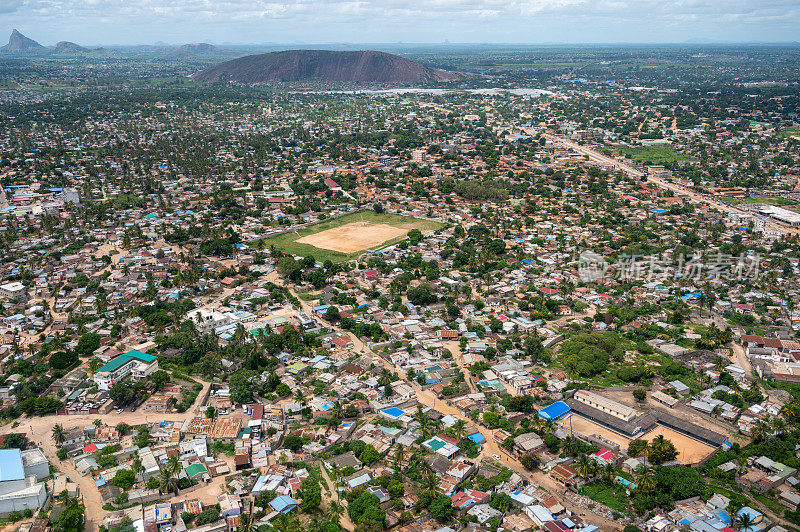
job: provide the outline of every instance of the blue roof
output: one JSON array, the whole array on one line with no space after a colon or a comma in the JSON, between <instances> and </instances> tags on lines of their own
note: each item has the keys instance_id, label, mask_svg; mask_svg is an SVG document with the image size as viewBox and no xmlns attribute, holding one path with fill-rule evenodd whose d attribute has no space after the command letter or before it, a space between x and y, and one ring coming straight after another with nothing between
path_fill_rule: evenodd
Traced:
<instances>
[{"instance_id":1,"label":"blue roof","mask_svg":"<svg viewBox=\"0 0 800 532\"><path fill-rule=\"evenodd\" d=\"M485 437L479 432L474 433L474 434L467 436L467 438L477 444L485 441Z\"/></svg>"},{"instance_id":2,"label":"blue roof","mask_svg":"<svg viewBox=\"0 0 800 532\"><path fill-rule=\"evenodd\" d=\"M0 482L24 479L25 477L21 455L21 451L18 449L2 449L0 452Z\"/></svg>"},{"instance_id":3,"label":"blue roof","mask_svg":"<svg viewBox=\"0 0 800 532\"><path fill-rule=\"evenodd\" d=\"M544 419L549 420L556 420L558 419L570 411L570 407L565 403L561 401L557 401L546 407L539 410L539 416Z\"/></svg>"},{"instance_id":4,"label":"blue roof","mask_svg":"<svg viewBox=\"0 0 800 532\"><path fill-rule=\"evenodd\" d=\"M282 513L286 513L293 509L299 503L291 497L286 495L281 495L272 500L269 504L274 510Z\"/></svg>"},{"instance_id":5,"label":"blue roof","mask_svg":"<svg viewBox=\"0 0 800 532\"><path fill-rule=\"evenodd\" d=\"M405 412L402 410L396 407L393 407L382 410L382 412L392 417L398 417L402 416Z\"/></svg>"},{"instance_id":6,"label":"blue roof","mask_svg":"<svg viewBox=\"0 0 800 532\"><path fill-rule=\"evenodd\" d=\"M747 514L754 520L762 516L760 512L748 506L743 506L737 513L737 515Z\"/></svg>"}]
</instances>

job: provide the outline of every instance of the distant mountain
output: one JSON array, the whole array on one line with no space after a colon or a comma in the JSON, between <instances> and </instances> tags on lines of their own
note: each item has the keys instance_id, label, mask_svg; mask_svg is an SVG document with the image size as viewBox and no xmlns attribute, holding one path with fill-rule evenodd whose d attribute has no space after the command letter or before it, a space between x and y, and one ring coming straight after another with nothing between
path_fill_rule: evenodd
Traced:
<instances>
[{"instance_id":1,"label":"distant mountain","mask_svg":"<svg viewBox=\"0 0 800 532\"><path fill-rule=\"evenodd\" d=\"M46 48L35 41L21 34L17 29L13 29L7 45L3 46L0 50L4 52L21 53L30 52L45 51Z\"/></svg>"},{"instance_id":2,"label":"distant mountain","mask_svg":"<svg viewBox=\"0 0 800 532\"><path fill-rule=\"evenodd\" d=\"M219 64L191 75L194 80L204 82L229 81L245 83L254 83L276 81L319 80L333 82L365 82L406 83L451 81L462 78L462 74L427 67L418 62L387 53L371 51L290 50L286 51L246 56Z\"/></svg>"},{"instance_id":3,"label":"distant mountain","mask_svg":"<svg viewBox=\"0 0 800 532\"><path fill-rule=\"evenodd\" d=\"M90 49L84 47L72 42L66 41L61 41L56 44L56 52L65 53L87 53L91 51Z\"/></svg>"},{"instance_id":4,"label":"distant mountain","mask_svg":"<svg viewBox=\"0 0 800 532\"><path fill-rule=\"evenodd\" d=\"M222 51L211 44L205 43L195 43L191 44L187 44L177 47L174 51L172 55L184 57L199 55L212 54L220 53Z\"/></svg>"}]
</instances>

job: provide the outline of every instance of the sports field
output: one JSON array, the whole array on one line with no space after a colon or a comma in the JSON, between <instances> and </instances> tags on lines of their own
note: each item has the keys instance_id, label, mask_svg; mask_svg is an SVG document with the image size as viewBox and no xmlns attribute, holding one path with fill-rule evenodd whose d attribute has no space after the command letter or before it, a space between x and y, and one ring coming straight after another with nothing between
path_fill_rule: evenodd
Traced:
<instances>
[{"instance_id":1,"label":"sports field","mask_svg":"<svg viewBox=\"0 0 800 532\"><path fill-rule=\"evenodd\" d=\"M765 196L763 197L730 198L726 199L727 202L734 205L743 204L763 204L783 206L796 204L791 200L778 196Z\"/></svg>"},{"instance_id":2,"label":"sports field","mask_svg":"<svg viewBox=\"0 0 800 532\"><path fill-rule=\"evenodd\" d=\"M685 465L691 465L701 461L714 451L714 448L693 438L669 428L658 424L654 429L647 433L641 438L651 441L658 435L662 435L668 440L672 442L678 452L677 460Z\"/></svg>"},{"instance_id":3,"label":"sports field","mask_svg":"<svg viewBox=\"0 0 800 532\"><path fill-rule=\"evenodd\" d=\"M686 465L691 465L701 461L714 451L714 448L695 439L659 424L651 430L640 437L651 442L658 435L662 435L673 443L678 453L677 460ZM627 449L631 438L611 430L593 421L578 415L570 415L559 421L558 425L568 432L572 429L575 433L585 437L593 435L600 436L618 445L623 449Z\"/></svg>"},{"instance_id":4,"label":"sports field","mask_svg":"<svg viewBox=\"0 0 800 532\"><path fill-rule=\"evenodd\" d=\"M347 215L330 221L324 221L296 231L267 238L259 242L261 247L266 248L273 247L298 256L311 256L320 261L330 260L337 262L354 259L367 250L379 249L388 245L404 240L411 229L418 229L424 234L428 234L442 227L438 222L393 214L378 214L371 211L365 211Z\"/></svg>"}]
</instances>

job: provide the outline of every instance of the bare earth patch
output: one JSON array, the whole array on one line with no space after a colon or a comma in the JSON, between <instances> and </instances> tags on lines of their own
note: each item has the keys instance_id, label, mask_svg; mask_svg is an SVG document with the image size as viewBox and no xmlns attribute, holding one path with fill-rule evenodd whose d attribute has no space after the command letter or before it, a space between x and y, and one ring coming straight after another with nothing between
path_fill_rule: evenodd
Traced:
<instances>
[{"instance_id":1,"label":"bare earth patch","mask_svg":"<svg viewBox=\"0 0 800 532\"><path fill-rule=\"evenodd\" d=\"M673 443L678 453L677 460L685 465L691 465L701 461L714 451L714 448L690 437L662 425L658 425L653 429L641 438L651 441L658 435L662 435Z\"/></svg>"},{"instance_id":2,"label":"bare earth patch","mask_svg":"<svg viewBox=\"0 0 800 532\"><path fill-rule=\"evenodd\" d=\"M375 247L392 239L406 235L409 230L384 224L375 224L368 222L354 222L300 238L295 242L311 245L318 248L331 250L343 253L352 253Z\"/></svg>"},{"instance_id":3,"label":"bare earth patch","mask_svg":"<svg viewBox=\"0 0 800 532\"><path fill-rule=\"evenodd\" d=\"M686 465L691 465L701 461L713 452L714 448L690 437L659 424L645 434L638 437L651 441L658 435L662 435L673 443L678 453L677 460ZM617 444L623 449L627 449L631 439L590 420L577 415L571 415L557 422L567 432L573 430L575 434L585 437L593 435L600 436Z\"/></svg>"}]
</instances>

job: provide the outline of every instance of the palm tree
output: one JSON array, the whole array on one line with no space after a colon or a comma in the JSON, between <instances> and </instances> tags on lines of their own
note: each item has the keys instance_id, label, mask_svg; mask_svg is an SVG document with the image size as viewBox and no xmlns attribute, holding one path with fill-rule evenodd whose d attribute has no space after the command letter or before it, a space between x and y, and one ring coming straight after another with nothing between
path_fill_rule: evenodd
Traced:
<instances>
[{"instance_id":1,"label":"palm tree","mask_svg":"<svg viewBox=\"0 0 800 532\"><path fill-rule=\"evenodd\" d=\"M426 476L422 478L421 485L424 491L432 495L435 493L435 489L439 486L439 479L434 472L429 472Z\"/></svg>"},{"instance_id":2,"label":"palm tree","mask_svg":"<svg viewBox=\"0 0 800 532\"><path fill-rule=\"evenodd\" d=\"M178 491L178 484L177 479L170 475L168 471L165 469L161 471L159 481L159 488L162 493L174 492L176 495Z\"/></svg>"},{"instance_id":3,"label":"palm tree","mask_svg":"<svg viewBox=\"0 0 800 532\"><path fill-rule=\"evenodd\" d=\"M341 519L344 513L344 506L337 501L333 500L329 506L328 511L333 518L332 520L339 525L341 523Z\"/></svg>"},{"instance_id":4,"label":"palm tree","mask_svg":"<svg viewBox=\"0 0 800 532\"><path fill-rule=\"evenodd\" d=\"M52 429L52 438L55 443L59 446L65 442L66 436L65 430L61 424L55 424Z\"/></svg>"},{"instance_id":5,"label":"palm tree","mask_svg":"<svg viewBox=\"0 0 800 532\"><path fill-rule=\"evenodd\" d=\"M780 417L776 417L771 420L770 424L773 431L777 435L782 435L786 432L788 427L785 419Z\"/></svg>"},{"instance_id":6,"label":"palm tree","mask_svg":"<svg viewBox=\"0 0 800 532\"><path fill-rule=\"evenodd\" d=\"M655 487L655 483L653 469L643 464L639 464L634 470L634 480L637 485L637 488L645 492L651 492Z\"/></svg>"},{"instance_id":7,"label":"palm tree","mask_svg":"<svg viewBox=\"0 0 800 532\"><path fill-rule=\"evenodd\" d=\"M305 401L305 397L302 390L298 388L295 392L294 397L297 402L303 405Z\"/></svg>"},{"instance_id":8,"label":"palm tree","mask_svg":"<svg viewBox=\"0 0 800 532\"><path fill-rule=\"evenodd\" d=\"M616 471L613 463L606 463L602 469L603 478L605 481L610 483L612 480Z\"/></svg>"},{"instance_id":9,"label":"palm tree","mask_svg":"<svg viewBox=\"0 0 800 532\"><path fill-rule=\"evenodd\" d=\"M181 465L177 456L175 455L170 455L168 458L166 463L163 469L171 476L176 476L181 469Z\"/></svg>"},{"instance_id":10,"label":"palm tree","mask_svg":"<svg viewBox=\"0 0 800 532\"><path fill-rule=\"evenodd\" d=\"M586 454L579 455L576 463L578 472L586 479L592 476L595 470L596 465L594 461L589 458Z\"/></svg>"},{"instance_id":11,"label":"palm tree","mask_svg":"<svg viewBox=\"0 0 800 532\"><path fill-rule=\"evenodd\" d=\"M452 427L455 438L459 441L465 437L466 433L466 421L459 419L454 423Z\"/></svg>"},{"instance_id":12,"label":"palm tree","mask_svg":"<svg viewBox=\"0 0 800 532\"><path fill-rule=\"evenodd\" d=\"M394 456L395 465L398 470L400 465L402 464L405 452L404 446L398 443Z\"/></svg>"},{"instance_id":13,"label":"palm tree","mask_svg":"<svg viewBox=\"0 0 800 532\"><path fill-rule=\"evenodd\" d=\"M133 454L133 459L131 463L131 469L136 476L139 477L139 475L144 469L141 459L137 451Z\"/></svg>"},{"instance_id":14,"label":"palm tree","mask_svg":"<svg viewBox=\"0 0 800 532\"><path fill-rule=\"evenodd\" d=\"M733 521L734 525L741 531L749 530L753 522L753 517L749 513L740 511L736 516Z\"/></svg>"},{"instance_id":15,"label":"palm tree","mask_svg":"<svg viewBox=\"0 0 800 532\"><path fill-rule=\"evenodd\" d=\"M758 420L755 424L751 430L751 435L756 442L760 442L767 436L768 432L768 425L762 420Z\"/></svg>"}]
</instances>

